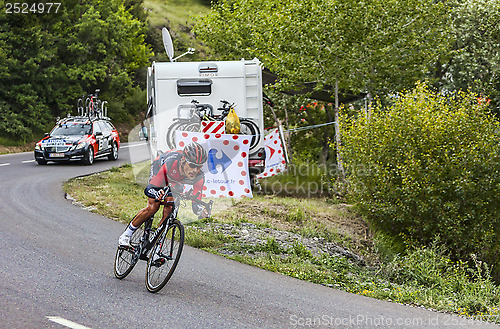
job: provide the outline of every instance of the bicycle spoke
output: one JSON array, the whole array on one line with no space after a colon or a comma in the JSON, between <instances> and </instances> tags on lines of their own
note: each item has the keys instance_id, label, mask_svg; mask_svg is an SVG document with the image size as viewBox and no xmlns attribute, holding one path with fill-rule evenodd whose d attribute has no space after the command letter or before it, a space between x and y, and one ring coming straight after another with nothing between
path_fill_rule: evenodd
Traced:
<instances>
[{"instance_id":1,"label":"bicycle spoke","mask_svg":"<svg viewBox=\"0 0 500 329\"><path fill-rule=\"evenodd\" d=\"M146 287L151 292L156 292L163 288L173 274L178 262L182 251L184 239L184 230L181 223L176 219L169 228L168 226L167 232L162 234L153 248L153 251L148 262L146 274Z\"/></svg>"},{"instance_id":2,"label":"bicycle spoke","mask_svg":"<svg viewBox=\"0 0 500 329\"><path fill-rule=\"evenodd\" d=\"M126 248L122 247L118 247L115 258L114 271L116 278L122 279L126 277L132 270L136 264L138 260L138 255L136 254L138 251L139 240L143 233L144 232L142 228L138 228L132 236L130 242L132 247Z\"/></svg>"}]
</instances>

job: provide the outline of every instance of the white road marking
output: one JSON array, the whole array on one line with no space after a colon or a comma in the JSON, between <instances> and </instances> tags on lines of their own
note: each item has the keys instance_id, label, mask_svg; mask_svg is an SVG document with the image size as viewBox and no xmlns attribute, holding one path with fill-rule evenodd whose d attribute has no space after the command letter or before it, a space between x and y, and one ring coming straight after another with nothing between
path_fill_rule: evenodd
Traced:
<instances>
[{"instance_id":1,"label":"white road marking","mask_svg":"<svg viewBox=\"0 0 500 329\"><path fill-rule=\"evenodd\" d=\"M11 164L9 163L2 163L4 164L0 164L0 166L7 166Z\"/></svg>"},{"instance_id":2,"label":"white road marking","mask_svg":"<svg viewBox=\"0 0 500 329\"><path fill-rule=\"evenodd\" d=\"M57 316L46 316L49 320L57 323L69 328L76 329L90 329L90 328L71 321Z\"/></svg>"},{"instance_id":3,"label":"white road marking","mask_svg":"<svg viewBox=\"0 0 500 329\"><path fill-rule=\"evenodd\" d=\"M139 144L129 145L128 145L120 147L121 148L129 148L138 146L147 145L147 143L137 143Z\"/></svg>"},{"instance_id":4,"label":"white road marking","mask_svg":"<svg viewBox=\"0 0 500 329\"><path fill-rule=\"evenodd\" d=\"M35 160L24 160L26 161L22 161L22 163L28 163L35 162Z\"/></svg>"}]
</instances>

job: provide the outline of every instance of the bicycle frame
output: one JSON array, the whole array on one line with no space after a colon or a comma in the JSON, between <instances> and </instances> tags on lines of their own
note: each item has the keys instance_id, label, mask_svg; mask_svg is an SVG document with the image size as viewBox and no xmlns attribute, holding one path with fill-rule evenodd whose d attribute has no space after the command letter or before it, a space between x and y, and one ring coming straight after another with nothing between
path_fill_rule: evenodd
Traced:
<instances>
[{"instance_id":1,"label":"bicycle frame","mask_svg":"<svg viewBox=\"0 0 500 329\"><path fill-rule=\"evenodd\" d=\"M137 259L144 260L148 260L148 255L154 245L163 232L165 232L171 224L177 217L178 207L174 204L172 210L170 214L164 221L156 230L152 232L153 216L148 219L145 224L144 232L140 239L137 250L135 250L134 254L135 262Z\"/></svg>"},{"instance_id":2,"label":"bicycle frame","mask_svg":"<svg viewBox=\"0 0 500 329\"><path fill-rule=\"evenodd\" d=\"M115 258L114 270L115 276L119 279L125 278L133 269L139 260L143 260L147 261L146 272L146 287L149 292L155 293L162 289L175 271L181 255L184 243L184 228L181 222L177 218L181 200L195 197L182 194L174 200L172 210L168 217L160 224L156 230L152 229L153 220L153 216L149 217L143 224L143 230L136 231L132 236L133 240L129 246L118 246ZM162 188L166 197L169 193L169 186ZM165 200L157 199L158 203Z\"/></svg>"}]
</instances>

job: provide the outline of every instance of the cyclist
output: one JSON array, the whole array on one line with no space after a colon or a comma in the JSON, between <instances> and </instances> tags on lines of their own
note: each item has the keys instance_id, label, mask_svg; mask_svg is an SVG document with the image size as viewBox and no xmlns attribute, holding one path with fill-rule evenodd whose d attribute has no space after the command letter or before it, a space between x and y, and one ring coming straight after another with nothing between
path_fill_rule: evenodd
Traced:
<instances>
[{"instance_id":1,"label":"cyclist","mask_svg":"<svg viewBox=\"0 0 500 329\"><path fill-rule=\"evenodd\" d=\"M144 192L148 198L148 202L147 206L138 212L119 239L119 246L129 246L131 236L147 219L155 214L159 209L162 204L164 206L162 217L160 224L167 218L171 211L174 198L173 196L183 193L185 184L193 185L192 192L196 199L201 200L201 196L204 183L204 174L201 169L208 157L204 148L196 142L192 142L186 146L181 150L172 150L158 156L152 163L149 182ZM199 206L193 201L192 206L193 212L201 218L207 217L210 215L207 209ZM164 198L164 192L163 187L169 185L171 192Z\"/></svg>"}]
</instances>

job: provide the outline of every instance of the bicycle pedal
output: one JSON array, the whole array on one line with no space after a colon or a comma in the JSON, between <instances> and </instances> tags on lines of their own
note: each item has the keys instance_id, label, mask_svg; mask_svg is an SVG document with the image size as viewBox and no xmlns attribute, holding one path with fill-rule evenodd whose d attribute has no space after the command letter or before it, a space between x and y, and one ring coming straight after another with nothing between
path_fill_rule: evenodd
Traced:
<instances>
[{"instance_id":1,"label":"bicycle pedal","mask_svg":"<svg viewBox=\"0 0 500 329\"><path fill-rule=\"evenodd\" d=\"M159 267L165 264L166 261L165 258L162 257L154 261L152 265L156 267Z\"/></svg>"},{"instance_id":2,"label":"bicycle pedal","mask_svg":"<svg viewBox=\"0 0 500 329\"><path fill-rule=\"evenodd\" d=\"M118 249L123 250L131 251L135 251L135 248L132 246L118 246Z\"/></svg>"}]
</instances>

